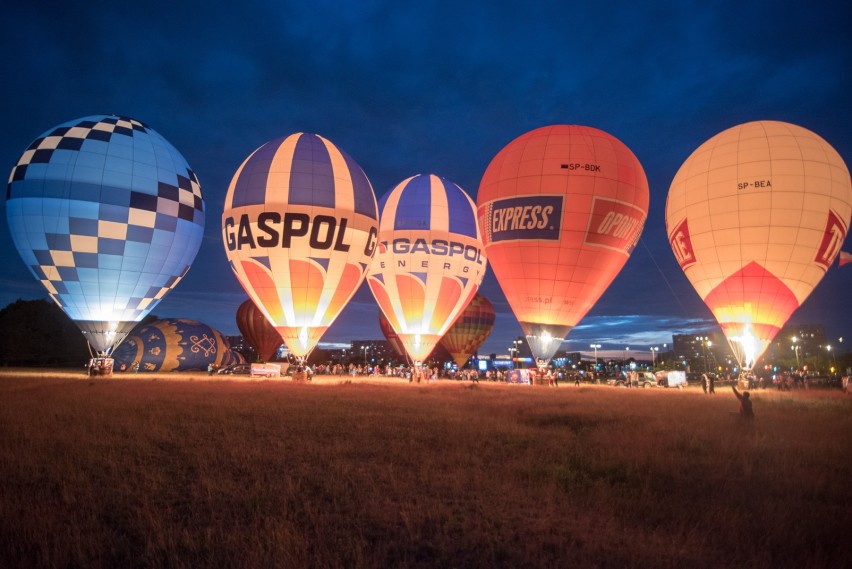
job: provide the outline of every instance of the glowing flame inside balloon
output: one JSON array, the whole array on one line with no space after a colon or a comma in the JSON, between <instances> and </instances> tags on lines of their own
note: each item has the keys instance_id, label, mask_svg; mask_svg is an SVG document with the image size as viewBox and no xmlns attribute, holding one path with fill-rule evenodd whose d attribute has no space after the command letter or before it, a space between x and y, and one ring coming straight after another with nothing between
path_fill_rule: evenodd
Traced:
<instances>
[{"instance_id":1,"label":"glowing flame inside balloon","mask_svg":"<svg viewBox=\"0 0 852 569\"><path fill-rule=\"evenodd\" d=\"M746 369L751 369L758 355L757 340L751 333L747 324L742 334L738 336L734 336L730 338L733 348L735 343L741 346L741 350L734 350L741 368ZM760 352L764 351L761 348Z\"/></svg>"}]
</instances>

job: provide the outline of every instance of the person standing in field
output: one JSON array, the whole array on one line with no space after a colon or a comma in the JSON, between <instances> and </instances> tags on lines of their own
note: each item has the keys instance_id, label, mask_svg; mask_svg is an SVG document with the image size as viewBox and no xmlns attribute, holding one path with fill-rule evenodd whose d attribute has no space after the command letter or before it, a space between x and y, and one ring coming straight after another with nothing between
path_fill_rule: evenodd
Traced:
<instances>
[{"instance_id":1,"label":"person standing in field","mask_svg":"<svg viewBox=\"0 0 852 569\"><path fill-rule=\"evenodd\" d=\"M704 394L707 394L709 381L708 377L706 373L703 373L701 379L701 383Z\"/></svg>"},{"instance_id":2,"label":"person standing in field","mask_svg":"<svg viewBox=\"0 0 852 569\"><path fill-rule=\"evenodd\" d=\"M714 373L710 373L708 376L708 390L709 394L715 394L715 381L716 377Z\"/></svg>"},{"instance_id":3,"label":"person standing in field","mask_svg":"<svg viewBox=\"0 0 852 569\"><path fill-rule=\"evenodd\" d=\"M738 414L741 418L752 420L754 417L752 403L750 397L750 393L746 391L740 394L735 385L732 385L733 392L740 402L740 406Z\"/></svg>"}]
</instances>

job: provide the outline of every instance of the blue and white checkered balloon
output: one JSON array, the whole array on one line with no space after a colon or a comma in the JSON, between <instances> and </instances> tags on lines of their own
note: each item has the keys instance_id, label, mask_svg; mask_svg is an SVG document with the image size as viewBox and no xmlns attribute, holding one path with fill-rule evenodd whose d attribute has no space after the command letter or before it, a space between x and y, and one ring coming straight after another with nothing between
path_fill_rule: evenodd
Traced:
<instances>
[{"instance_id":1,"label":"blue and white checkered balloon","mask_svg":"<svg viewBox=\"0 0 852 569\"><path fill-rule=\"evenodd\" d=\"M92 347L102 354L108 354L126 335L186 274L199 249L204 229L204 204L198 179L181 154L157 132L135 119L110 115L96 115L69 121L43 133L24 152L10 175L7 191L7 220L15 244L28 269L45 287L52 298L81 329Z\"/></svg>"}]
</instances>

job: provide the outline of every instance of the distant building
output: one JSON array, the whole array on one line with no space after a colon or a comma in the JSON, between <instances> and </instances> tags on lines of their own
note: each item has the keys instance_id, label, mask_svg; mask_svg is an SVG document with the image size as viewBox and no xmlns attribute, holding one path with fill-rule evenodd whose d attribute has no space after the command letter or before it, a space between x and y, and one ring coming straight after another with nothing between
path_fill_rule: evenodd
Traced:
<instances>
[{"instance_id":1,"label":"distant building","mask_svg":"<svg viewBox=\"0 0 852 569\"><path fill-rule=\"evenodd\" d=\"M391 345L387 340L353 340L351 344L351 349L346 353L342 359L348 362L366 364L385 364L405 360L405 358L398 355Z\"/></svg>"},{"instance_id":2,"label":"distant building","mask_svg":"<svg viewBox=\"0 0 852 569\"><path fill-rule=\"evenodd\" d=\"M687 366L690 372L701 373L710 371L717 372L733 372L738 364L731 351L726 338L720 331L706 331L692 334L673 335L673 355L681 365Z\"/></svg>"},{"instance_id":3,"label":"distant building","mask_svg":"<svg viewBox=\"0 0 852 569\"><path fill-rule=\"evenodd\" d=\"M558 350L552 359L552 364L558 367L571 368L576 365L578 370L581 368L581 352L567 352L563 350Z\"/></svg>"},{"instance_id":4,"label":"distant building","mask_svg":"<svg viewBox=\"0 0 852 569\"><path fill-rule=\"evenodd\" d=\"M827 344L823 325L815 324L799 324L785 326L776 336L767 351L767 356L771 359L788 359L795 356L797 351L800 360L822 353L823 348Z\"/></svg>"}]
</instances>

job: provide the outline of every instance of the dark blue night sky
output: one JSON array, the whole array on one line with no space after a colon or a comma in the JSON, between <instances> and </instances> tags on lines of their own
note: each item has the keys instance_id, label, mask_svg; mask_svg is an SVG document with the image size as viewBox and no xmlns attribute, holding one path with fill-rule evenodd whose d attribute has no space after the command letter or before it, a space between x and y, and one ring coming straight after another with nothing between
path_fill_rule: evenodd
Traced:
<instances>
[{"instance_id":1,"label":"dark blue night sky","mask_svg":"<svg viewBox=\"0 0 852 569\"><path fill-rule=\"evenodd\" d=\"M638 352L671 340L671 334L713 329L716 323L678 267L666 238L664 207L669 186L680 164L704 141L724 129L746 121L771 119L795 123L821 135L852 163L852 3L823 1L785 6L777 2L516 2L264 1L208 2L21 2L5 7L0 25L3 135L0 139L0 163L9 173L23 150L43 131L71 119L102 112L130 116L150 125L176 146L199 176L207 204L207 226L201 250L187 277L153 312L159 316L199 319L229 334L238 333L233 314L246 296L228 267L219 232L225 192L236 169L248 154L265 142L300 130L323 135L351 155L367 173L379 198L407 176L432 171L457 183L474 198L482 175L491 158L507 143L532 128L552 124L584 124L608 131L630 147L645 167L651 190L651 209L641 241L624 269L585 320L569 334L565 348L588 351L590 341L619 352L627 345ZM828 338L852 337L852 267L835 266L790 322L825 324ZM48 298L20 260L7 229L0 231L0 307L18 299ZM375 304L365 284L323 339L334 344L381 336ZM490 271L482 290L498 311L497 325L484 350L503 353L521 331Z\"/></svg>"}]
</instances>

